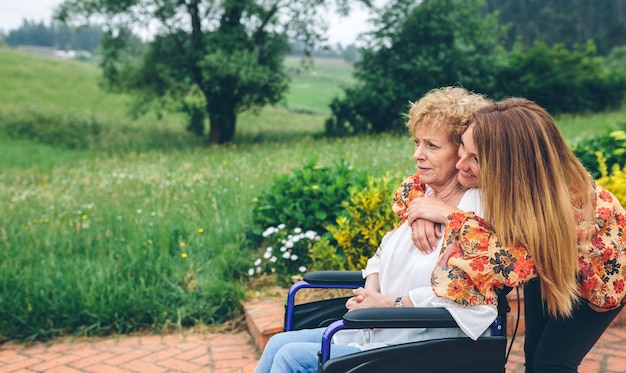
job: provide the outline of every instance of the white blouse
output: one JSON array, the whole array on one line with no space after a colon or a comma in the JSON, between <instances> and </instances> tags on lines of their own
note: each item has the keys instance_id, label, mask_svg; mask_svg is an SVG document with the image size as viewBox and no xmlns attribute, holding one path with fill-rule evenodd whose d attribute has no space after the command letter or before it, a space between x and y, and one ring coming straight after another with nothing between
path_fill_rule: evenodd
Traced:
<instances>
[{"instance_id":1,"label":"white blouse","mask_svg":"<svg viewBox=\"0 0 626 373\"><path fill-rule=\"evenodd\" d=\"M411 236L411 227L406 223L385 235L381 242L380 256L375 255L369 259L366 268L362 271L364 278L373 273L379 273L381 294L396 297L408 295L415 307L445 307L459 324L460 328L400 329L350 330L339 331L335 336L334 343L351 345L363 350L389 345L429 339L468 336L475 340L486 332L497 316L497 307L486 305L465 307L447 299L436 297L431 286L431 274L440 253L442 242L438 238L437 249L428 254L424 254L414 246ZM477 188L473 188L466 191L457 207L465 211L473 211L477 216L482 216L482 205Z\"/></svg>"}]
</instances>

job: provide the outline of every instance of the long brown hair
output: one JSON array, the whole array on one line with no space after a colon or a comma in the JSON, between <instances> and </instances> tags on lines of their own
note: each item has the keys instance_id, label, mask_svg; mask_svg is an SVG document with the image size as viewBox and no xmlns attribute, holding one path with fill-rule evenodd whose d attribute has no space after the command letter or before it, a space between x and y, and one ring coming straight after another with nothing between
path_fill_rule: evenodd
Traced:
<instances>
[{"instance_id":1,"label":"long brown hair","mask_svg":"<svg viewBox=\"0 0 626 373\"><path fill-rule=\"evenodd\" d=\"M578 252L579 240L589 239L591 221L594 212L591 200L593 189L591 177L567 145L551 116L534 102L519 98L509 98L476 111L473 121L475 125L473 135L477 148L480 170L479 180L487 220L491 222L495 230L505 246L522 245L528 250L535 263L541 282L542 295L549 313L554 316L570 316L578 296L577 286ZM584 233L583 237L578 237L579 230Z\"/></svg>"}]
</instances>

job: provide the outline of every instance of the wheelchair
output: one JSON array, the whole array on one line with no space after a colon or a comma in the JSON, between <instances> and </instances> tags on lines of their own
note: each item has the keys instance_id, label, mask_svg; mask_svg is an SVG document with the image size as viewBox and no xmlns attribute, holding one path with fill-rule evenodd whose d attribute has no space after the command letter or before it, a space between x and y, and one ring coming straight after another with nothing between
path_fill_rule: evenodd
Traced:
<instances>
[{"instance_id":1,"label":"wheelchair","mask_svg":"<svg viewBox=\"0 0 626 373\"><path fill-rule=\"evenodd\" d=\"M290 288L285 306L284 329L288 331L309 328L326 327L318 355L318 373L372 372L397 372L478 373L505 372L507 353L506 315L510 310L506 295L512 288L503 289L498 296L498 316L490 328L490 336L484 336L475 341L468 337L426 340L382 347L330 359L331 339L336 332L347 329L398 328L442 328L457 327L455 320L445 308L419 308L415 307L395 308L376 308L347 311L345 304L349 297L339 297L295 305L296 293L304 289L352 289L365 285L360 271L319 271L305 274L304 278Z\"/></svg>"}]
</instances>

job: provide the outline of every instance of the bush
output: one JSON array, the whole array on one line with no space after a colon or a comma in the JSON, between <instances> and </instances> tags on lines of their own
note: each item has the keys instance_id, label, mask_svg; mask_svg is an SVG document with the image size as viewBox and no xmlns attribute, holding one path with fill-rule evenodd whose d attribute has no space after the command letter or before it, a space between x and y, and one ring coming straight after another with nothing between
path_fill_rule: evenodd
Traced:
<instances>
[{"instance_id":1,"label":"bush","mask_svg":"<svg viewBox=\"0 0 626 373\"><path fill-rule=\"evenodd\" d=\"M573 152L590 173L594 179L602 177L601 165L598 157L596 153L601 150L606 169L612 169L614 165L626 165L626 123L618 125L620 129L614 130L608 130L603 133L584 138L572 146Z\"/></svg>"},{"instance_id":2,"label":"bush","mask_svg":"<svg viewBox=\"0 0 626 373\"><path fill-rule=\"evenodd\" d=\"M388 177L380 179L370 179L364 187L351 189L349 199L342 204L346 211L336 219L336 225L330 225L326 227L334 239L321 240L313 246L311 253L314 262L313 268L317 270L328 269L342 269L355 270L364 268L368 260L375 252L385 234L399 223L399 217L391 210L391 198L398 183L393 181ZM344 265L337 267L338 262Z\"/></svg>"},{"instance_id":3,"label":"bush","mask_svg":"<svg viewBox=\"0 0 626 373\"><path fill-rule=\"evenodd\" d=\"M584 45L576 45L571 52L559 43L550 48L544 42L537 42L532 48L525 50L518 44L510 54L508 66L499 72L495 92L487 92L497 99L513 96L525 97L536 102L547 109L551 114L570 113L598 112L619 107L626 91L626 77L622 71L611 69L596 53L595 45L591 41Z\"/></svg>"},{"instance_id":4,"label":"bush","mask_svg":"<svg viewBox=\"0 0 626 373\"><path fill-rule=\"evenodd\" d=\"M68 148L69 149L86 149L91 147L98 139L98 137L102 131L102 125L93 118L88 118L73 114L57 114L45 113L33 108L28 108L22 112L5 114L0 117L0 127L11 139L25 139L49 145Z\"/></svg>"},{"instance_id":5,"label":"bush","mask_svg":"<svg viewBox=\"0 0 626 373\"><path fill-rule=\"evenodd\" d=\"M342 160L335 162L333 167L325 167L316 165L316 159L312 158L300 168L296 168L289 174L281 175L275 178L272 185L259 196L253 200L252 223L250 231L253 244L257 245L263 241L262 232L269 227L276 227L283 223L286 227L299 227L303 230L313 230L322 234L326 232L324 225L333 222L343 209L342 202L349 198L349 189L353 186L365 184L366 174L361 171L353 170L349 164Z\"/></svg>"}]
</instances>

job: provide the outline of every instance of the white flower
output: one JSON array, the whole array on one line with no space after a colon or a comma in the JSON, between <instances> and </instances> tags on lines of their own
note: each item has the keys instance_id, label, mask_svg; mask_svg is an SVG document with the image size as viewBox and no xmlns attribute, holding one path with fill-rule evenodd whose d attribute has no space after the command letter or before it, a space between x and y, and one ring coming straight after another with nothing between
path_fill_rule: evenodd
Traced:
<instances>
[{"instance_id":1,"label":"white flower","mask_svg":"<svg viewBox=\"0 0 626 373\"><path fill-rule=\"evenodd\" d=\"M270 246L266 248L266 252L272 252L273 251L273 247Z\"/></svg>"},{"instance_id":2,"label":"white flower","mask_svg":"<svg viewBox=\"0 0 626 373\"><path fill-rule=\"evenodd\" d=\"M278 227L279 230L281 230L285 228L285 224L279 224Z\"/></svg>"},{"instance_id":3,"label":"white flower","mask_svg":"<svg viewBox=\"0 0 626 373\"><path fill-rule=\"evenodd\" d=\"M277 261L277 257L276 256L272 256L270 259L270 262L275 263Z\"/></svg>"},{"instance_id":4,"label":"white flower","mask_svg":"<svg viewBox=\"0 0 626 373\"><path fill-rule=\"evenodd\" d=\"M293 232L298 234L302 232L302 229L299 227L297 227L293 230L295 231Z\"/></svg>"},{"instance_id":5,"label":"white flower","mask_svg":"<svg viewBox=\"0 0 626 373\"><path fill-rule=\"evenodd\" d=\"M265 259L269 259L272 255L271 252L265 252L263 256Z\"/></svg>"},{"instance_id":6,"label":"white flower","mask_svg":"<svg viewBox=\"0 0 626 373\"><path fill-rule=\"evenodd\" d=\"M299 258L298 257L296 254L292 254L294 255L291 255L290 259L293 261L295 261Z\"/></svg>"},{"instance_id":7,"label":"white flower","mask_svg":"<svg viewBox=\"0 0 626 373\"><path fill-rule=\"evenodd\" d=\"M291 241L289 241L285 243L285 247L290 248L292 248L294 245L295 244Z\"/></svg>"},{"instance_id":8,"label":"white flower","mask_svg":"<svg viewBox=\"0 0 626 373\"><path fill-rule=\"evenodd\" d=\"M142 209L138 209L136 210L137 214L141 214L142 213Z\"/></svg>"},{"instance_id":9,"label":"white flower","mask_svg":"<svg viewBox=\"0 0 626 373\"><path fill-rule=\"evenodd\" d=\"M281 252L285 252L287 249L288 248L284 246L283 245L280 249Z\"/></svg>"},{"instance_id":10,"label":"white flower","mask_svg":"<svg viewBox=\"0 0 626 373\"><path fill-rule=\"evenodd\" d=\"M305 266L301 266L298 268L299 272L303 272L302 273L306 271L306 267Z\"/></svg>"},{"instance_id":11,"label":"white flower","mask_svg":"<svg viewBox=\"0 0 626 373\"><path fill-rule=\"evenodd\" d=\"M292 237L291 241L295 243L299 241L301 237L299 235L297 236Z\"/></svg>"},{"instance_id":12,"label":"white flower","mask_svg":"<svg viewBox=\"0 0 626 373\"><path fill-rule=\"evenodd\" d=\"M248 271L248 275L251 276L253 276L255 272L255 269L254 268L250 268Z\"/></svg>"},{"instance_id":13,"label":"white flower","mask_svg":"<svg viewBox=\"0 0 626 373\"><path fill-rule=\"evenodd\" d=\"M256 273L259 274L262 272L262 268L260 267L256 267Z\"/></svg>"},{"instance_id":14,"label":"white flower","mask_svg":"<svg viewBox=\"0 0 626 373\"><path fill-rule=\"evenodd\" d=\"M283 253L282 257L285 259L289 259L291 257L291 253L287 251L288 252Z\"/></svg>"},{"instance_id":15,"label":"white flower","mask_svg":"<svg viewBox=\"0 0 626 373\"><path fill-rule=\"evenodd\" d=\"M262 261L261 258L258 258L254 263L255 266L259 266L260 265Z\"/></svg>"},{"instance_id":16,"label":"white flower","mask_svg":"<svg viewBox=\"0 0 626 373\"><path fill-rule=\"evenodd\" d=\"M272 234L274 233L275 227L269 226L262 234L263 237L267 237Z\"/></svg>"},{"instance_id":17,"label":"white flower","mask_svg":"<svg viewBox=\"0 0 626 373\"><path fill-rule=\"evenodd\" d=\"M306 237L310 240L313 240L317 238L318 236L316 232L311 230L309 230L304 233Z\"/></svg>"}]
</instances>

